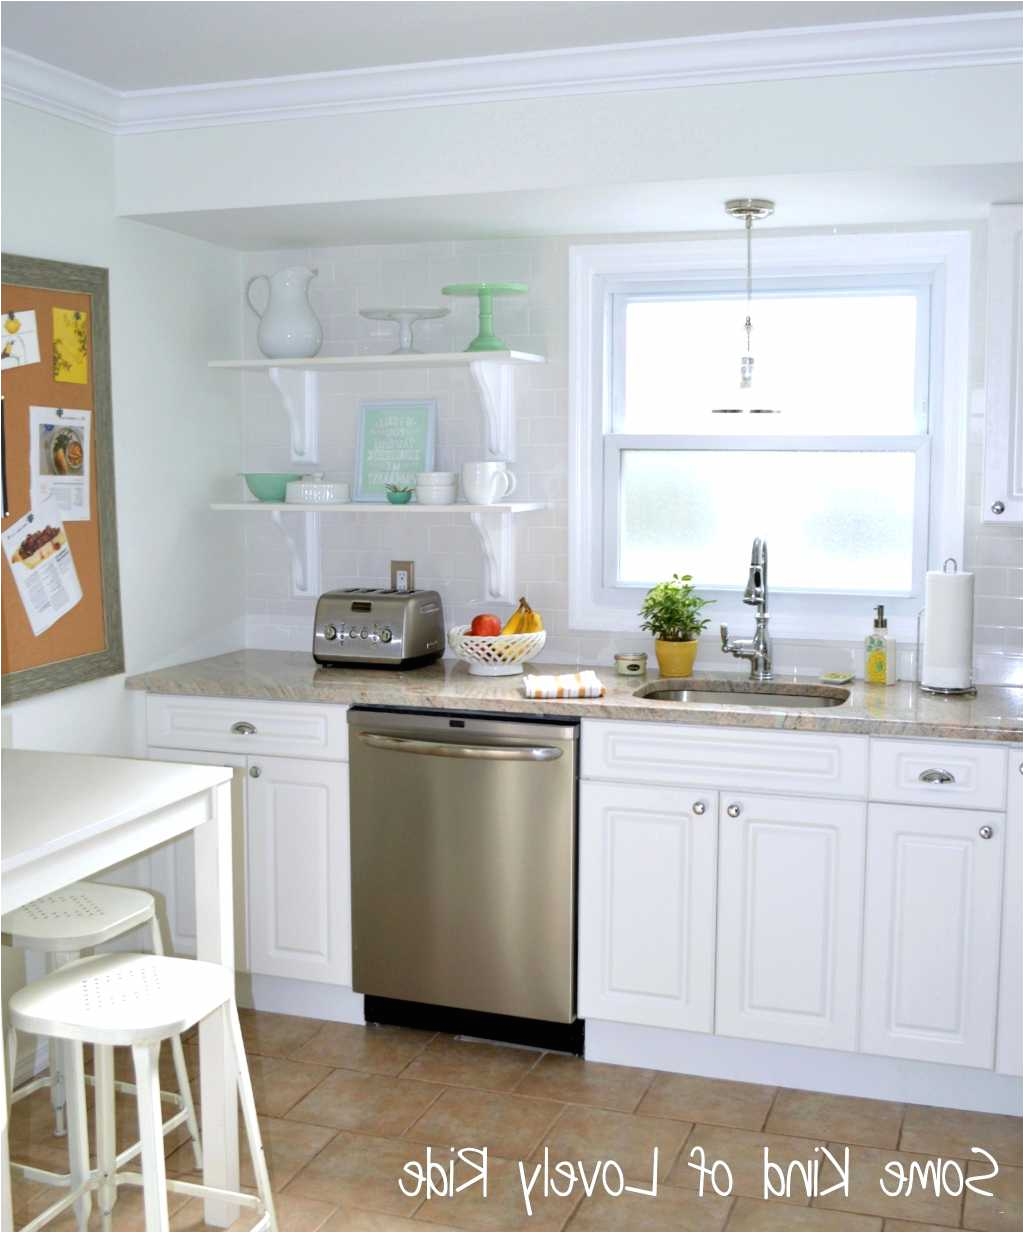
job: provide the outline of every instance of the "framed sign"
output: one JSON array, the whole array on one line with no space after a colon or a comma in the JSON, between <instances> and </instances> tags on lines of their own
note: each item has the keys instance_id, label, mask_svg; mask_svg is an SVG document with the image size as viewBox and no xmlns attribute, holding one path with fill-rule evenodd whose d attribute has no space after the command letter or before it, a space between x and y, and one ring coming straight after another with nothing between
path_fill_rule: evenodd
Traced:
<instances>
[{"instance_id":1,"label":"framed sign","mask_svg":"<svg viewBox=\"0 0 1024 1233\"><path fill-rule=\"evenodd\" d=\"M2 550L2 699L7 703L124 671L114 484L107 269L4 254L0 330L4 394L2 404Z\"/></svg>"},{"instance_id":2,"label":"framed sign","mask_svg":"<svg viewBox=\"0 0 1024 1233\"><path fill-rule=\"evenodd\" d=\"M436 400L407 400L403 401L365 401L360 404L356 458L354 501L379 502L386 500L386 484L414 486L417 472L433 470L434 463L437 405Z\"/></svg>"}]
</instances>

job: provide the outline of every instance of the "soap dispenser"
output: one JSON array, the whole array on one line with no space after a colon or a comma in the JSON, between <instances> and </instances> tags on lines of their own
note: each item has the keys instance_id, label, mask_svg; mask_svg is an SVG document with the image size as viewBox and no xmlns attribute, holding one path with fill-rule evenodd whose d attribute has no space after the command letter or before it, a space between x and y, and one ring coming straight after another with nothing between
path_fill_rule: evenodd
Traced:
<instances>
[{"instance_id":1,"label":"soap dispenser","mask_svg":"<svg viewBox=\"0 0 1024 1233\"><path fill-rule=\"evenodd\" d=\"M891 685L896 682L896 646L895 639L889 635L883 604L875 607L875 617L872 630L865 640L865 661L864 678L867 683Z\"/></svg>"}]
</instances>

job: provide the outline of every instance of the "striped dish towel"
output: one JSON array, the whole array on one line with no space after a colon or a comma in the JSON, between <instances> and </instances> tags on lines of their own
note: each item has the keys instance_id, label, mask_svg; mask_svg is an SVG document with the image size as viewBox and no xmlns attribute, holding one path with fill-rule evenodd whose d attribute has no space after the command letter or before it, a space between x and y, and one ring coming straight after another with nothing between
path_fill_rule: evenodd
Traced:
<instances>
[{"instance_id":1,"label":"striped dish towel","mask_svg":"<svg viewBox=\"0 0 1024 1233\"><path fill-rule=\"evenodd\" d=\"M530 698L545 699L598 698L605 696L605 687L592 669L578 672L556 675L525 675L523 681L524 695Z\"/></svg>"}]
</instances>

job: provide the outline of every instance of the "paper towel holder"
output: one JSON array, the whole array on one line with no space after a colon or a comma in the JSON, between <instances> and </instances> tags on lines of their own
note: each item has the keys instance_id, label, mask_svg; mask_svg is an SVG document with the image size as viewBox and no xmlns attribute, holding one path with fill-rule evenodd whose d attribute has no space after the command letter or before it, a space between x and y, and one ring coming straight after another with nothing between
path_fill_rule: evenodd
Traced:
<instances>
[{"instance_id":1,"label":"paper towel holder","mask_svg":"<svg viewBox=\"0 0 1024 1233\"><path fill-rule=\"evenodd\" d=\"M975 683L964 687L942 687L923 684L921 679L923 668L923 653L922 622L925 612L924 607L917 613L916 636L916 648L915 655L917 663L917 684L921 691L940 696L976 696L977 690ZM943 573L956 573L959 568L956 558L948 557L943 562L942 569Z\"/></svg>"}]
</instances>

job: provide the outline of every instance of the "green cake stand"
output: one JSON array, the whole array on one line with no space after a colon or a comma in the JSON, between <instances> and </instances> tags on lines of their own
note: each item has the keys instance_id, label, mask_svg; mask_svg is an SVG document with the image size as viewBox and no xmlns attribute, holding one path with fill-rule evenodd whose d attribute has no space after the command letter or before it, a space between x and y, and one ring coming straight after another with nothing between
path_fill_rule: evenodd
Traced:
<instances>
[{"instance_id":1,"label":"green cake stand","mask_svg":"<svg viewBox=\"0 0 1024 1233\"><path fill-rule=\"evenodd\" d=\"M507 344L493 333L493 297L498 296L521 295L528 291L527 285L520 283L501 282L471 283L449 285L442 288L442 294L461 297L472 296L479 298L479 333L466 349L471 352L482 351L498 351L509 350Z\"/></svg>"}]
</instances>

